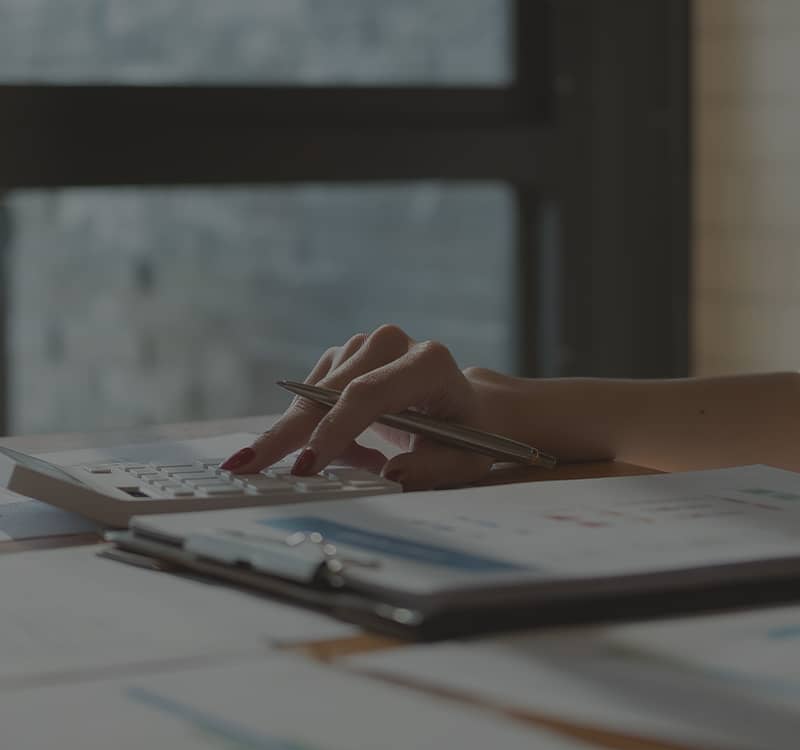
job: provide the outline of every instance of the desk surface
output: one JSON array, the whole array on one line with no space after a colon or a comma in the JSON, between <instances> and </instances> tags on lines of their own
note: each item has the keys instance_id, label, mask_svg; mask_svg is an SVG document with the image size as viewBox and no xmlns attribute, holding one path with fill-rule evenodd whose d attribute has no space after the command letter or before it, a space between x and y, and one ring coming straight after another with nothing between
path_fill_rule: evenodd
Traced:
<instances>
[{"instance_id":1,"label":"desk surface","mask_svg":"<svg viewBox=\"0 0 800 750\"><path fill-rule=\"evenodd\" d=\"M0 444L24 452L46 452L172 439L190 439L237 432L262 432L275 420L274 416L252 417L176 424L101 433L77 433L6 437L0 439ZM656 743L629 736L578 725L547 716L496 705L480 704L511 720L549 729L599 747L621 750L683 750L682 746L666 743ZM659 473L646 467L612 461L562 465L552 470L531 467L505 466L496 469L482 484L624 476ZM369 634L340 640L312 643L293 648L309 657L322 662L330 662L351 654L390 648L402 648L402 642ZM99 543L100 539L91 533L28 540L0 542L0 554L39 549ZM467 697L443 692L440 697L465 701Z\"/></svg>"},{"instance_id":2,"label":"desk surface","mask_svg":"<svg viewBox=\"0 0 800 750\"><path fill-rule=\"evenodd\" d=\"M116 445L152 442L160 440L185 440L239 432L260 433L273 424L277 417L272 415L172 424L94 433L71 433L0 437L0 445L27 453L51 452ZM554 469L508 465L497 468L481 484L487 485L518 482L622 476L659 473L653 469L620 462L607 461L559 465ZM99 539L91 533L65 536L0 542L0 554L36 549L94 543Z\"/></svg>"}]
</instances>

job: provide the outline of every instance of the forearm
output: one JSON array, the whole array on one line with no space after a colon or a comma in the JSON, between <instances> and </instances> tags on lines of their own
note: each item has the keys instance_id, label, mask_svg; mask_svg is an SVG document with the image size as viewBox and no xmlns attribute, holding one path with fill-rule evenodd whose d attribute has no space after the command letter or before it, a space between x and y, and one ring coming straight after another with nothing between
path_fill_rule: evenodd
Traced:
<instances>
[{"instance_id":1,"label":"forearm","mask_svg":"<svg viewBox=\"0 0 800 750\"><path fill-rule=\"evenodd\" d=\"M800 375L793 373L665 380L567 379L524 379L507 377L485 370L468 370L468 377L479 393L485 428L523 440L568 461L595 460L615 458L667 470L682 470L751 463L766 463L800 471Z\"/></svg>"}]
</instances>

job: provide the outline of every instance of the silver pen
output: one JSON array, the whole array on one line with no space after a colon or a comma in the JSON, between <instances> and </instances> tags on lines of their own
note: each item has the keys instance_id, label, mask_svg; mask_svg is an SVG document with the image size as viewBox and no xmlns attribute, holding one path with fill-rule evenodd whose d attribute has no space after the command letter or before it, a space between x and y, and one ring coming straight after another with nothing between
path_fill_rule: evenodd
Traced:
<instances>
[{"instance_id":1,"label":"silver pen","mask_svg":"<svg viewBox=\"0 0 800 750\"><path fill-rule=\"evenodd\" d=\"M452 446L465 449L502 460L549 468L554 468L558 462L556 458L524 443L462 425L442 421L414 411L407 410L397 414L386 414L378 416L374 421L387 426L422 435ZM331 408L339 399L341 391L291 381L281 380L276 383L283 388L297 395Z\"/></svg>"}]
</instances>

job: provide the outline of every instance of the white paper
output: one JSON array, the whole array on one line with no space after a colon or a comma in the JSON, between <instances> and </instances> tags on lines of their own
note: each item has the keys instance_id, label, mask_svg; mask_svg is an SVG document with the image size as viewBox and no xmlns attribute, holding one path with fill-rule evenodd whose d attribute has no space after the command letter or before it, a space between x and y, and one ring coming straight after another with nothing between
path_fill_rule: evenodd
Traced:
<instances>
[{"instance_id":1,"label":"white paper","mask_svg":"<svg viewBox=\"0 0 800 750\"><path fill-rule=\"evenodd\" d=\"M274 641L300 641L345 637L358 632L355 628L315 613L227 587L140 568L97 557L98 546L18 553L0 558L0 688L20 683L31 677L69 679L133 665L160 670L163 661L215 658L229 654L258 653Z\"/></svg>"},{"instance_id":2,"label":"white paper","mask_svg":"<svg viewBox=\"0 0 800 750\"><path fill-rule=\"evenodd\" d=\"M4 692L0 706L3 746L20 750L55 748L62 750L140 750L144 748L243 750L438 750L445 748L468 748L500 750L579 750L579 745L553 734L446 701L436 701L423 694L389 686L296 659L275 657L248 664L233 664L153 676L132 675L78 684Z\"/></svg>"},{"instance_id":3,"label":"white paper","mask_svg":"<svg viewBox=\"0 0 800 750\"><path fill-rule=\"evenodd\" d=\"M613 630L615 642L635 653L640 651L688 670L705 678L736 686L740 690L768 697L769 701L783 704L795 712L800 720L800 606L784 606L751 611L620 626Z\"/></svg>"},{"instance_id":4,"label":"white paper","mask_svg":"<svg viewBox=\"0 0 800 750\"><path fill-rule=\"evenodd\" d=\"M383 563L373 568L354 568L349 574L378 584L426 593L499 583L676 571L689 568L799 555L800 529L800 474L761 466L707 472L505 485L352 500L313 502L297 506L245 509L147 518L146 525L179 535L210 529L235 529L247 532L316 530L346 553L365 554Z\"/></svg>"},{"instance_id":5,"label":"white paper","mask_svg":"<svg viewBox=\"0 0 800 750\"><path fill-rule=\"evenodd\" d=\"M421 646L353 657L346 661L353 669L448 689L505 706L536 711L596 727L695 746L741 750L783 750L796 746L800 723L800 606L739 615L681 619L636 625L570 629L482 639L466 643Z\"/></svg>"},{"instance_id":6,"label":"white paper","mask_svg":"<svg viewBox=\"0 0 800 750\"><path fill-rule=\"evenodd\" d=\"M0 541L16 540L77 534L97 531L96 524L76 514L66 512L42 502L5 490L0 490Z\"/></svg>"}]
</instances>

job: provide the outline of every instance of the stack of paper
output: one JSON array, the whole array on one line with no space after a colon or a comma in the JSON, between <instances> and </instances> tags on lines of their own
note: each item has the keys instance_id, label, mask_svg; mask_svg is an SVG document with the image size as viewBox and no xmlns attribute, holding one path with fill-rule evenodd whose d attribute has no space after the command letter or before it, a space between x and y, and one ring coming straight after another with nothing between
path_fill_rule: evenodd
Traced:
<instances>
[{"instance_id":1,"label":"stack of paper","mask_svg":"<svg viewBox=\"0 0 800 750\"><path fill-rule=\"evenodd\" d=\"M3 747L24 750L55 748L62 750L140 750L147 748L178 750L399 750L440 750L444 748L468 748L500 750L576 750L585 747L544 731L495 717L491 712L465 708L448 701L432 701L428 696L286 657L273 657L210 668L187 669L160 675L127 675L87 680L72 684L4 691L0 703L0 723Z\"/></svg>"},{"instance_id":2,"label":"stack of paper","mask_svg":"<svg viewBox=\"0 0 800 750\"><path fill-rule=\"evenodd\" d=\"M579 724L697 747L737 750L788 750L797 746L800 733L800 606L614 627L562 630L438 645L413 647L351 658L348 662L353 669L425 686L432 686L486 702L560 717Z\"/></svg>"},{"instance_id":3,"label":"stack of paper","mask_svg":"<svg viewBox=\"0 0 800 750\"><path fill-rule=\"evenodd\" d=\"M213 661L233 655L260 655L274 642L328 639L352 635L357 630L324 616L221 586L96 558L98 547L79 547L60 550L28 552L5 556L0 565L0 624L2 657L0 661L0 689L47 678L72 679L131 667L161 670L180 663Z\"/></svg>"}]
</instances>

